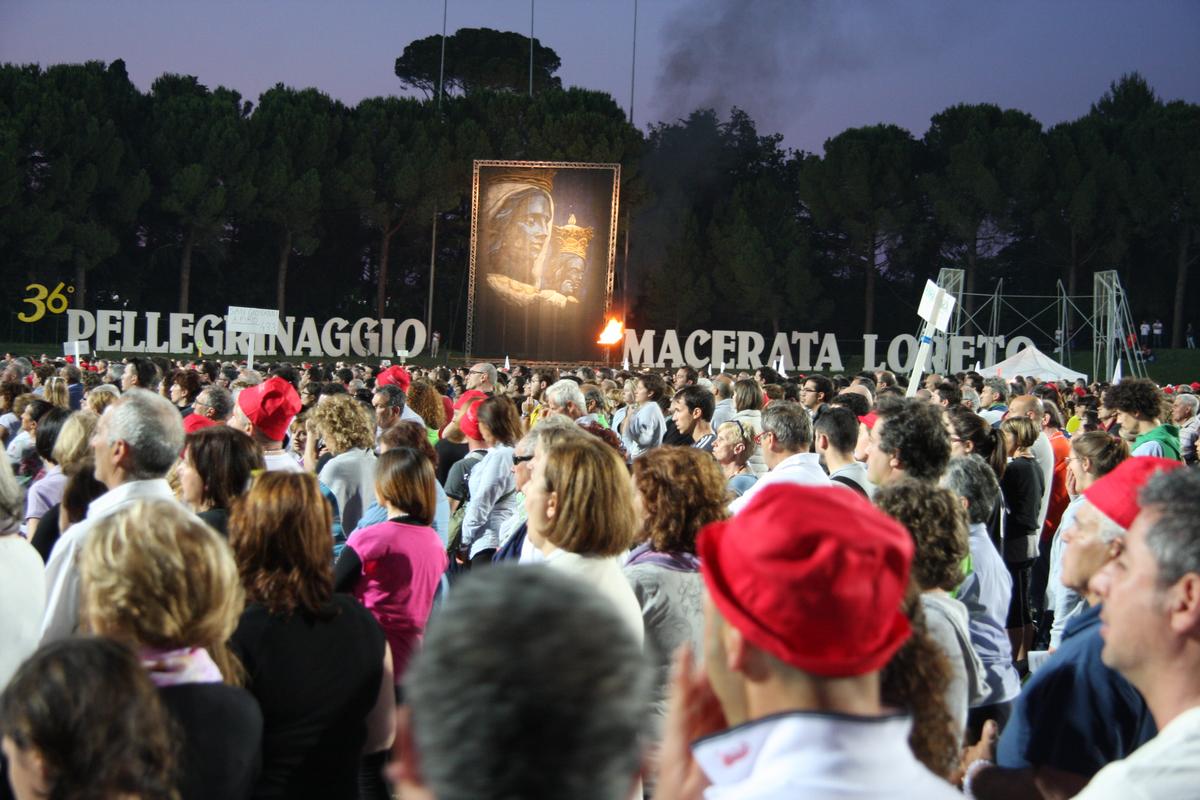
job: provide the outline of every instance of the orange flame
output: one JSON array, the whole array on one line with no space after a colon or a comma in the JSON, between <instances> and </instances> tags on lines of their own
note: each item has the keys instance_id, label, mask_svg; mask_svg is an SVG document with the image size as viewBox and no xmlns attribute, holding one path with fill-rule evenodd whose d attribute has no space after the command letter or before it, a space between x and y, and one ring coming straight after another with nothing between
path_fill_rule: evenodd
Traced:
<instances>
[{"instance_id":1,"label":"orange flame","mask_svg":"<svg viewBox=\"0 0 1200 800\"><path fill-rule=\"evenodd\" d=\"M624 327L622 322L614 318L609 318L596 343L604 345L613 345L622 341L624 334Z\"/></svg>"}]
</instances>

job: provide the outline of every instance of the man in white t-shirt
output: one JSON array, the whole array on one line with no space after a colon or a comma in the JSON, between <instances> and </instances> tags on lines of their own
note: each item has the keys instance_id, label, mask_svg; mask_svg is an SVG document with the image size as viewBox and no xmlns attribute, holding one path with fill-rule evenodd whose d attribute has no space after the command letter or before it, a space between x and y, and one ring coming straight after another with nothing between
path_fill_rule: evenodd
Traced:
<instances>
[{"instance_id":1,"label":"man in white t-shirt","mask_svg":"<svg viewBox=\"0 0 1200 800\"><path fill-rule=\"evenodd\" d=\"M1195 797L1200 783L1200 522L1200 471L1179 469L1158 475L1147 483L1139 498L1142 509L1126 536L1123 551L1093 578L1090 588L1102 597L1103 661L1128 679L1142 693L1158 727L1158 735L1122 761L1112 762L1097 774L1078 797L1084 800L1124 800Z\"/></svg>"},{"instance_id":2,"label":"man in white t-shirt","mask_svg":"<svg viewBox=\"0 0 1200 800\"><path fill-rule=\"evenodd\" d=\"M41 631L42 643L64 638L74 633L80 623L78 558L83 545L97 521L141 500L160 499L175 502L175 497L165 477L183 449L184 431L178 408L161 395L134 387L128 390L101 416L90 442L94 460L94 477L109 490L88 505L86 518L68 528L56 542L46 565L46 602Z\"/></svg>"},{"instance_id":3,"label":"man in white t-shirt","mask_svg":"<svg viewBox=\"0 0 1200 800\"><path fill-rule=\"evenodd\" d=\"M818 486L830 486L830 481L820 464L818 455L812 451L812 424L807 409L799 403L774 400L762 413L762 432L755 437L769 471L729 505L730 512L736 514L746 507L757 493L767 486L779 483L789 483Z\"/></svg>"}]
</instances>

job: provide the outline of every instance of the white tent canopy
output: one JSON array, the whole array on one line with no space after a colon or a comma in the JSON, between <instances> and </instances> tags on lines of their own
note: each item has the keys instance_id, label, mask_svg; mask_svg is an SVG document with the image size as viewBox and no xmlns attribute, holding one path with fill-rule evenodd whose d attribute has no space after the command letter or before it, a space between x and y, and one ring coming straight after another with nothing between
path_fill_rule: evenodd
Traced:
<instances>
[{"instance_id":1,"label":"white tent canopy","mask_svg":"<svg viewBox=\"0 0 1200 800\"><path fill-rule=\"evenodd\" d=\"M1060 380L1073 381L1081 378L1086 381L1087 375L1072 370L1054 360L1034 347L1027 347L1010 358L980 370L983 377L999 377L1010 380L1017 376L1034 377L1035 379L1056 381Z\"/></svg>"}]
</instances>

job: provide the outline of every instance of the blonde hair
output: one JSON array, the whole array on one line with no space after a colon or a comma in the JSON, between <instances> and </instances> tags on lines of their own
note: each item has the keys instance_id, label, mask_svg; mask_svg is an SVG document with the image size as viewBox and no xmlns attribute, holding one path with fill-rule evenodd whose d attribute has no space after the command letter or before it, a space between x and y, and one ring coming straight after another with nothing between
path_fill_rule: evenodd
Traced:
<instances>
[{"instance_id":1,"label":"blonde hair","mask_svg":"<svg viewBox=\"0 0 1200 800\"><path fill-rule=\"evenodd\" d=\"M1041 430L1033 421L1026 417L1019 416L1017 417L1009 417L1003 420L1000 427L1002 432L1008 436L1017 449L1024 449L1033 446L1037 440Z\"/></svg>"},{"instance_id":2,"label":"blonde hair","mask_svg":"<svg viewBox=\"0 0 1200 800\"><path fill-rule=\"evenodd\" d=\"M66 382L62 377L52 376L46 380L43 386L43 398L48 402L55 406L62 408L69 408L69 395Z\"/></svg>"},{"instance_id":3,"label":"blonde hair","mask_svg":"<svg viewBox=\"0 0 1200 800\"><path fill-rule=\"evenodd\" d=\"M5 463L0 466L0 533L14 533L18 531L24 516L25 502L25 493L13 474L11 463L4 459Z\"/></svg>"},{"instance_id":4,"label":"blonde hair","mask_svg":"<svg viewBox=\"0 0 1200 800\"><path fill-rule=\"evenodd\" d=\"M82 606L94 631L161 649L200 647L208 649L228 683L240 683L241 669L227 646L245 605L245 594L230 546L216 532L175 503L157 500L140 502L99 521L84 543L81 560Z\"/></svg>"},{"instance_id":5,"label":"blonde hair","mask_svg":"<svg viewBox=\"0 0 1200 800\"><path fill-rule=\"evenodd\" d=\"M736 422L730 421L721 424L717 430L717 436L733 444L741 444L745 447L740 454L735 454L734 459L736 463L743 465L747 463L756 451L755 437L758 433L752 423L740 420Z\"/></svg>"},{"instance_id":6,"label":"blonde hair","mask_svg":"<svg viewBox=\"0 0 1200 800\"><path fill-rule=\"evenodd\" d=\"M98 416L103 414L105 409L117 401L120 396L120 391L110 384L102 384L89 390L84 401L87 408Z\"/></svg>"},{"instance_id":7,"label":"blonde hair","mask_svg":"<svg viewBox=\"0 0 1200 800\"><path fill-rule=\"evenodd\" d=\"M64 468L91 456L90 441L98 422L98 417L89 411L81 411L73 414L65 421L55 441L52 453L52 460Z\"/></svg>"},{"instance_id":8,"label":"blonde hair","mask_svg":"<svg viewBox=\"0 0 1200 800\"><path fill-rule=\"evenodd\" d=\"M374 443L374 424L370 412L356 399L347 394L335 394L321 400L311 411L309 419L316 425L326 443L336 455L355 448L371 448Z\"/></svg>"},{"instance_id":9,"label":"blonde hair","mask_svg":"<svg viewBox=\"0 0 1200 800\"><path fill-rule=\"evenodd\" d=\"M548 523L545 538L560 549L582 555L614 556L629 550L633 543L637 525L632 482L623 459L612 447L595 437L566 435L560 438L547 448L545 470L546 490L557 494L556 514Z\"/></svg>"}]
</instances>

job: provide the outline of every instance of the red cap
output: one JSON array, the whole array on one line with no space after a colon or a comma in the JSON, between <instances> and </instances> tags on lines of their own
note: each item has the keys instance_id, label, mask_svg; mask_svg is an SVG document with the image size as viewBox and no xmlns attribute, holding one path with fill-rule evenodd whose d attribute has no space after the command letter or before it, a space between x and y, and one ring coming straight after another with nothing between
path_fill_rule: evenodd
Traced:
<instances>
[{"instance_id":1,"label":"red cap","mask_svg":"<svg viewBox=\"0 0 1200 800\"><path fill-rule=\"evenodd\" d=\"M901 607L908 585L914 543L907 530L856 493L828 487L776 484L763 488L735 518L706 525L696 543L706 587L717 609L750 643L800 670L825 677L846 677L870 673L882 668L910 635L911 626Z\"/></svg>"},{"instance_id":2,"label":"red cap","mask_svg":"<svg viewBox=\"0 0 1200 800\"><path fill-rule=\"evenodd\" d=\"M1175 390L1174 389L1173 385L1169 385L1163 388L1163 392L1166 394L1173 394Z\"/></svg>"},{"instance_id":3,"label":"red cap","mask_svg":"<svg viewBox=\"0 0 1200 800\"><path fill-rule=\"evenodd\" d=\"M191 433L204 428L215 426L221 424L213 420L200 414L192 413L183 418L183 426L186 433Z\"/></svg>"},{"instance_id":4,"label":"red cap","mask_svg":"<svg viewBox=\"0 0 1200 800\"><path fill-rule=\"evenodd\" d=\"M406 369L398 365L394 365L389 367L378 375L376 379L376 386L379 387L390 385L394 385L406 393L411 383L411 375Z\"/></svg>"},{"instance_id":5,"label":"red cap","mask_svg":"<svg viewBox=\"0 0 1200 800\"><path fill-rule=\"evenodd\" d=\"M1095 481L1084 492L1085 498L1099 511L1123 529L1129 530L1140 509L1137 496L1139 491L1152 476L1161 471L1169 471L1183 466L1182 462L1151 456L1129 457L1110 472Z\"/></svg>"},{"instance_id":6,"label":"red cap","mask_svg":"<svg viewBox=\"0 0 1200 800\"><path fill-rule=\"evenodd\" d=\"M859 416L857 420L866 425L868 429L873 429L878 419L878 415L872 411L865 415Z\"/></svg>"},{"instance_id":7,"label":"red cap","mask_svg":"<svg viewBox=\"0 0 1200 800\"><path fill-rule=\"evenodd\" d=\"M1073 391L1076 396L1080 397L1084 397L1086 394L1086 390L1082 387L1076 386Z\"/></svg>"},{"instance_id":8,"label":"red cap","mask_svg":"<svg viewBox=\"0 0 1200 800\"><path fill-rule=\"evenodd\" d=\"M1200 382L1192 382L1190 385L1193 390L1200 391Z\"/></svg>"},{"instance_id":9,"label":"red cap","mask_svg":"<svg viewBox=\"0 0 1200 800\"><path fill-rule=\"evenodd\" d=\"M474 399L486 399L487 395L483 392L478 390L468 390L459 395L454 402L453 407L455 411L459 410L468 402Z\"/></svg>"},{"instance_id":10,"label":"red cap","mask_svg":"<svg viewBox=\"0 0 1200 800\"><path fill-rule=\"evenodd\" d=\"M271 441L281 441L285 438L289 424L302 407L299 396L295 389L289 382L278 376L272 376L263 383L243 389L238 396L238 406L259 431Z\"/></svg>"},{"instance_id":11,"label":"red cap","mask_svg":"<svg viewBox=\"0 0 1200 800\"><path fill-rule=\"evenodd\" d=\"M470 397L464 401L469 404L467 410L460 419L459 424L460 430L469 438L475 440L481 440L482 438L479 426L479 419L478 415L479 407L483 400L482 398ZM482 397L486 399L486 394Z\"/></svg>"}]
</instances>

